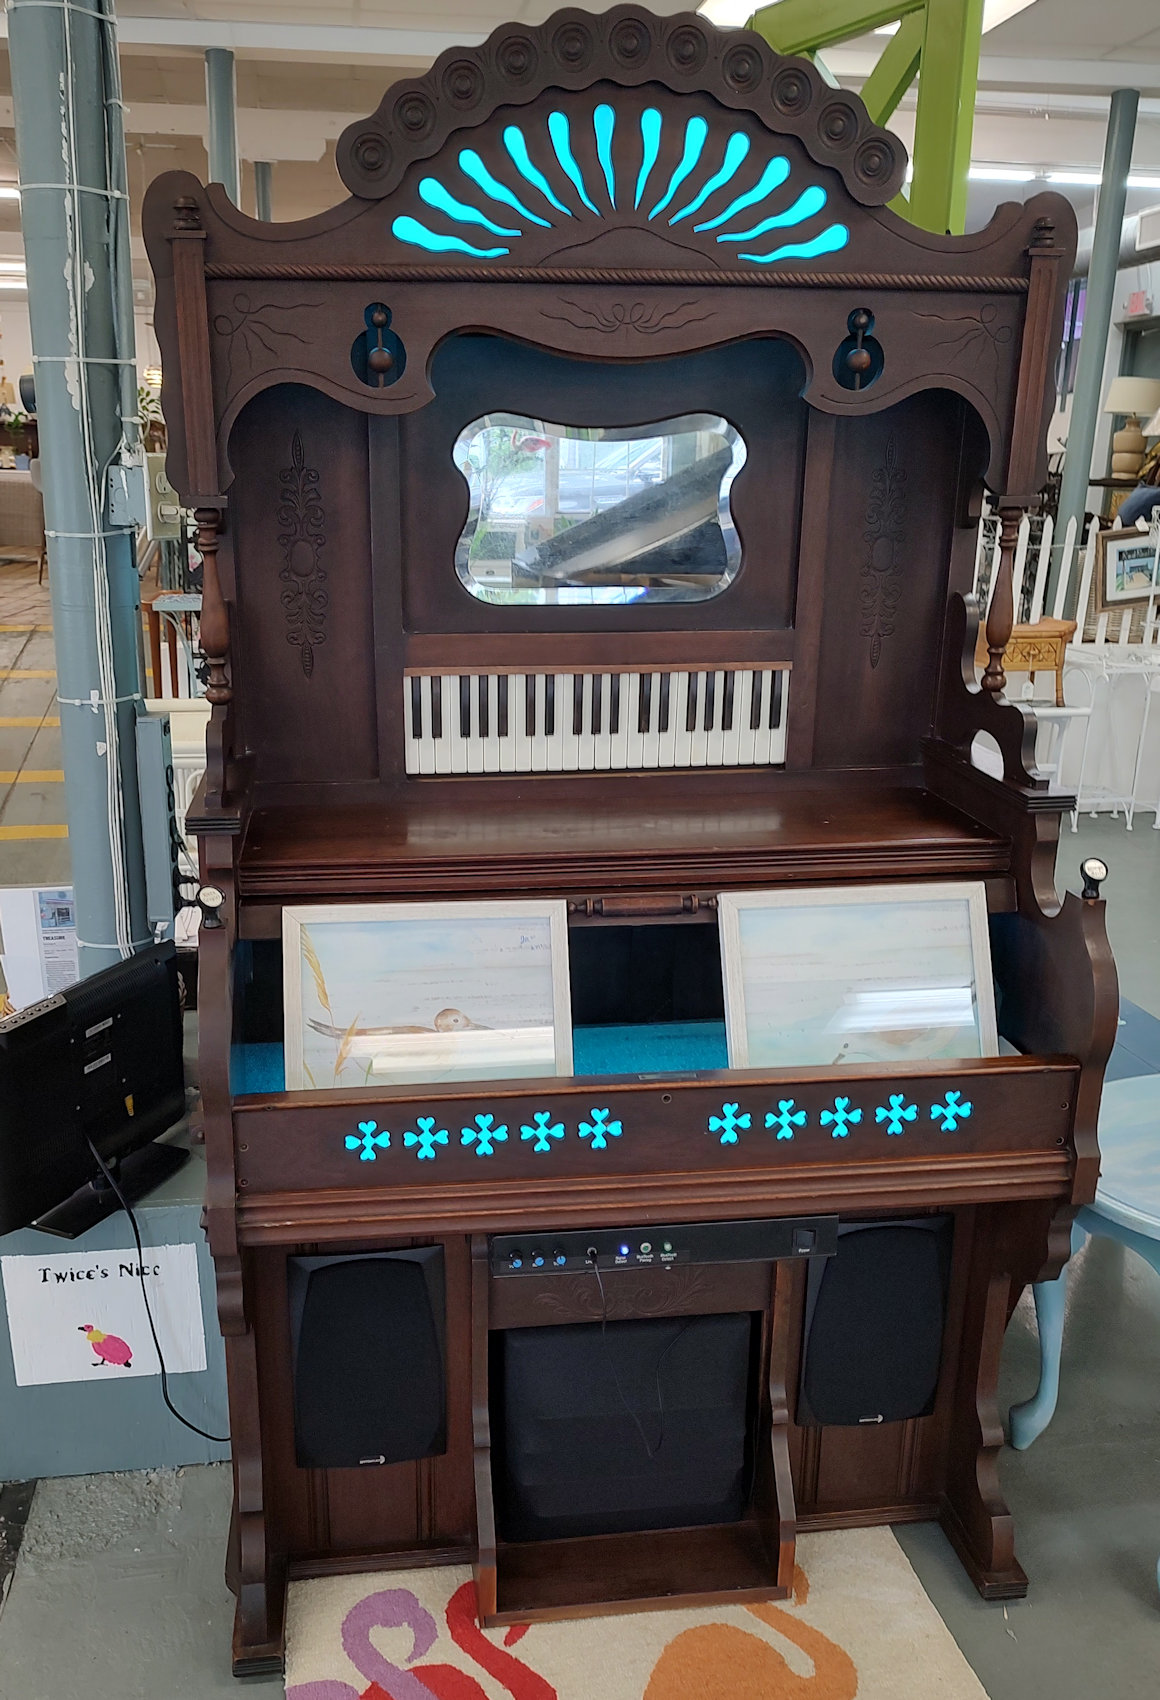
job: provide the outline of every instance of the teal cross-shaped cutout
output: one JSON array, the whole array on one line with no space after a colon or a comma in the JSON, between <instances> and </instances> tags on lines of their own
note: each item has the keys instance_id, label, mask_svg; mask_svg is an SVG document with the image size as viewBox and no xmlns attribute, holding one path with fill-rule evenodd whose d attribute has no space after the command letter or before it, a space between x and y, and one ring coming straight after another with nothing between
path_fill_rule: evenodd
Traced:
<instances>
[{"instance_id":1,"label":"teal cross-shaped cutout","mask_svg":"<svg viewBox=\"0 0 1160 1700\"><path fill-rule=\"evenodd\" d=\"M862 1119L862 1108L850 1108L850 1098L837 1096L834 1102L834 1109L821 1112L820 1121L823 1126L832 1126L832 1138L848 1138L850 1126L859 1124Z\"/></svg>"},{"instance_id":2,"label":"teal cross-shaped cutout","mask_svg":"<svg viewBox=\"0 0 1160 1700\"><path fill-rule=\"evenodd\" d=\"M404 1144L408 1149L418 1146L417 1157L421 1159L434 1159L436 1155L435 1145L448 1145L449 1135L446 1129L435 1130L435 1117L419 1117L416 1121L417 1131L409 1130L404 1133Z\"/></svg>"},{"instance_id":3,"label":"teal cross-shaped cutout","mask_svg":"<svg viewBox=\"0 0 1160 1700\"><path fill-rule=\"evenodd\" d=\"M777 1128L777 1140L793 1139L795 1127L803 1127L807 1121L807 1113L803 1111L795 1111L795 1099L779 1100L776 1113L770 1110L765 1116L765 1125L767 1129Z\"/></svg>"},{"instance_id":4,"label":"teal cross-shaped cutout","mask_svg":"<svg viewBox=\"0 0 1160 1700\"><path fill-rule=\"evenodd\" d=\"M480 1113L474 1117L474 1127L465 1127L461 1129L461 1145L468 1146L475 1145L475 1156L480 1157L487 1157L494 1154L494 1142L507 1142L507 1125L494 1126L494 1115Z\"/></svg>"},{"instance_id":5,"label":"teal cross-shaped cutout","mask_svg":"<svg viewBox=\"0 0 1160 1700\"><path fill-rule=\"evenodd\" d=\"M967 1119L972 1114L972 1105L971 1101L961 1102L961 1092L948 1090L944 1096L944 1100L931 1106L931 1120L942 1120L941 1131L949 1133L957 1130L958 1121Z\"/></svg>"},{"instance_id":6,"label":"teal cross-shaped cutout","mask_svg":"<svg viewBox=\"0 0 1160 1700\"><path fill-rule=\"evenodd\" d=\"M739 1106L736 1102L723 1104L720 1116L714 1115L709 1116L708 1127L710 1132L720 1132L720 1144L733 1144L738 1142L738 1130L744 1131L751 1127L751 1116L749 1112L738 1114Z\"/></svg>"},{"instance_id":7,"label":"teal cross-shaped cutout","mask_svg":"<svg viewBox=\"0 0 1160 1700\"><path fill-rule=\"evenodd\" d=\"M538 1111L533 1114L533 1125L521 1124L521 1138L525 1141L530 1139L535 1141L532 1147L533 1153L543 1153L551 1150L550 1139L562 1139L564 1135L564 1127L561 1122L551 1123L551 1111Z\"/></svg>"},{"instance_id":8,"label":"teal cross-shaped cutout","mask_svg":"<svg viewBox=\"0 0 1160 1700\"><path fill-rule=\"evenodd\" d=\"M583 1139L592 1138L592 1151L607 1149L607 1138L619 1138L622 1133L622 1124L620 1120L609 1120L609 1109L592 1108L589 1113L592 1121L580 1121L578 1128L579 1136Z\"/></svg>"},{"instance_id":9,"label":"teal cross-shaped cutout","mask_svg":"<svg viewBox=\"0 0 1160 1700\"><path fill-rule=\"evenodd\" d=\"M904 1122L914 1122L918 1113L917 1104L905 1105L905 1093L890 1094L888 1106L877 1106L875 1113L876 1123L888 1123L886 1130L888 1135L902 1135L904 1131Z\"/></svg>"},{"instance_id":10,"label":"teal cross-shaped cutout","mask_svg":"<svg viewBox=\"0 0 1160 1700\"><path fill-rule=\"evenodd\" d=\"M345 1148L350 1151L360 1150L360 1161L376 1161L377 1149L389 1148L391 1135L388 1130L377 1131L377 1123L373 1120L358 1123L358 1135L351 1134L345 1135Z\"/></svg>"}]
</instances>

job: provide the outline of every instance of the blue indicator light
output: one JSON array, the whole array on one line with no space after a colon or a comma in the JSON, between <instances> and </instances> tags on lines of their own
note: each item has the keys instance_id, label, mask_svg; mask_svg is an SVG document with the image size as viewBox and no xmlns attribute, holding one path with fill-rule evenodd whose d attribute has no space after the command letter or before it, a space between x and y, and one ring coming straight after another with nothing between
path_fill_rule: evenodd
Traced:
<instances>
[{"instance_id":1,"label":"blue indicator light","mask_svg":"<svg viewBox=\"0 0 1160 1700\"><path fill-rule=\"evenodd\" d=\"M517 1253L513 1253L510 1258L510 1266L515 1269L523 1268L523 1259L521 1255Z\"/></svg>"},{"instance_id":2,"label":"blue indicator light","mask_svg":"<svg viewBox=\"0 0 1160 1700\"><path fill-rule=\"evenodd\" d=\"M558 1253L554 1259L555 1265L558 1267L564 1267L567 1262L566 1254Z\"/></svg>"},{"instance_id":3,"label":"blue indicator light","mask_svg":"<svg viewBox=\"0 0 1160 1700\"><path fill-rule=\"evenodd\" d=\"M619 1255L623 1257L630 1255L630 1248L628 1244L621 1244L618 1249Z\"/></svg>"},{"instance_id":4,"label":"blue indicator light","mask_svg":"<svg viewBox=\"0 0 1160 1700\"><path fill-rule=\"evenodd\" d=\"M535 1253L532 1259L533 1267L539 1268L544 1267L545 1259L542 1253Z\"/></svg>"}]
</instances>

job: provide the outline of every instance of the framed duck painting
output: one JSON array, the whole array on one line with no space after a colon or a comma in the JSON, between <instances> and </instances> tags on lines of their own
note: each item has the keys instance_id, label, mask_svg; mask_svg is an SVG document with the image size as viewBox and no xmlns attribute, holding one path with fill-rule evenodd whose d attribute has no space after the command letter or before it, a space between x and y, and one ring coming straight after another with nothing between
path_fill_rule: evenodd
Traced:
<instances>
[{"instance_id":1,"label":"framed duck painting","mask_svg":"<svg viewBox=\"0 0 1160 1700\"><path fill-rule=\"evenodd\" d=\"M301 1090L571 1074L572 1060L566 905L562 900L405 903L289 907L282 910L286 1089Z\"/></svg>"}]
</instances>

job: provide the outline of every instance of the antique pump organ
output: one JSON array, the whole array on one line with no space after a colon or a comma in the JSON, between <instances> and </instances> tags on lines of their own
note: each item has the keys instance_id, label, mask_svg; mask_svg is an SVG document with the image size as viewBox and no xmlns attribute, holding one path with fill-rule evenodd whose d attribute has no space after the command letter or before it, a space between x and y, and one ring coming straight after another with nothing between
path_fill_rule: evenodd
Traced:
<instances>
[{"instance_id":1,"label":"antique pump organ","mask_svg":"<svg viewBox=\"0 0 1160 1700\"><path fill-rule=\"evenodd\" d=\"M202 632L212 710L205 784L193 812L205 880L225 896L202 930L200 1016L211 1239L229 1371L236 1502L228 1561L239 1673L278 1666L288 1577L471 1561L490 1623L692 1599L777 1597L788 1587L796 1529L938 1517L984 1596L1025 1590L997 1474L996 1365L1014 1300L1065 1256L1071 1213L1095 1191L1097 1108L1117 1002L1101 902L1054 894L1060 798L1033 770L1034 719L1002 696L1015 530L1037 489L1075 224L1057 196L1002 207L982 233L939 238L893 214L906 157L855 98L748 33L622 7L508 28L399 84L337 146L347 200L302 224L260 224L185 173L152 184L144 221L157 284L171 481L196 514L205 566ZM931 882L983 882L1002 1055L741 1068L674 1052L530 1078L283 1090L282 911L311 904L550 898L566 902L579 1024L657 1022L633 963L670 963L665 1018L720 1019L717 919L722 895ZM710 1506L571 1517L562 1477L549 1515L521 1473L520 1414L552 1377L536 1343L690 1318L688 1380L723 1388L740 1362L738 1403L721 1421L745 1456ZM857 1342L831 1341L822 1374L818 1275L884 1231L853 1292L914 1298L904 1247L918 1247L939 1296L928 1387L910 1396L906 1319L878 1355L899 1373L866 1416L834 1414ZM998 500L1004 544L976 678L972 564L982 487ZM375 1359L390 1366L384 1443L363 1456L360 1426ZM1002 777L971 759L980 733L1001 752ZM345 1294L327 1326L319 1271ZM503 1144L458 1132L510 1126Z\"/></svg>"}]
</instances>

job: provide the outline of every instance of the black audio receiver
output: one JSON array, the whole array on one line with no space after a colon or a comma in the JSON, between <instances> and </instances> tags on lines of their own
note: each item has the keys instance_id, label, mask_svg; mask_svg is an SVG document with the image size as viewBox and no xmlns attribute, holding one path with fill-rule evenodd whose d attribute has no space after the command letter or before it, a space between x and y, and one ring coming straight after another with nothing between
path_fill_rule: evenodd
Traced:
<instances>
[{"instance_id":1,"label":"black audio receiver","mask_svg":"<svg viewBox=\"0 0 1160 1700\"><path fill-rule=\"evenodd\" d=\"M830 1256L836 1249L837 1217L825 1216L759 1220L536 1232L490 1238L490 1269L495 1276L579 1272L585 1269L662 1268L674 1265L763 1261Z\"/></svg>"}]
</instances>

